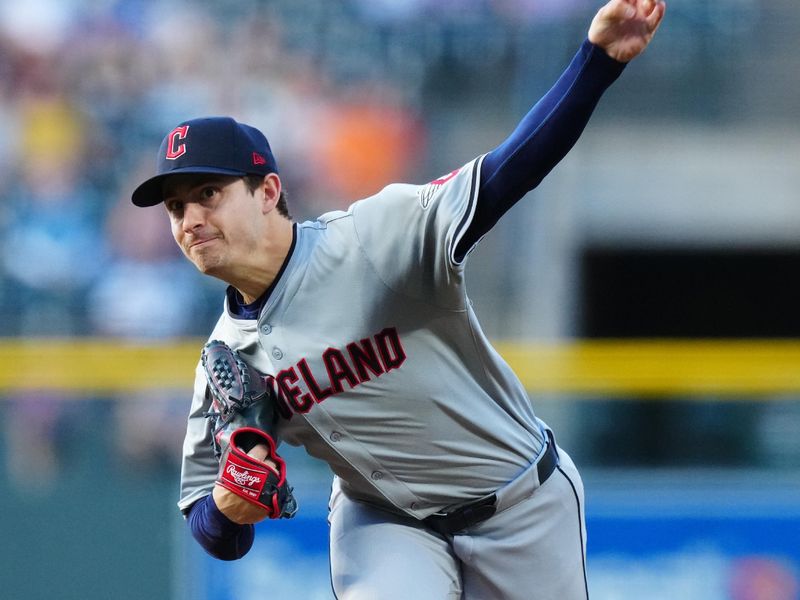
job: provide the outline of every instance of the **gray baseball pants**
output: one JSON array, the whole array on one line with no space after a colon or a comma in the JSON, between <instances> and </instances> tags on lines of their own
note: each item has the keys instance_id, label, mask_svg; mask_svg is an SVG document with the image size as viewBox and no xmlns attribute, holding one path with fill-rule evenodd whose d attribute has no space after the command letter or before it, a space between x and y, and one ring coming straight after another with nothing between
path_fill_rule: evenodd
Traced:
<instances>
[{"instance_id":1,"label":"gray baseball pants","mask_svg":"<svg viewBox=\"0 0 800 600\"><path fill-rule=\"evenodd\" d=\"M396 515L347 498L335 482L330 503L330 552L332 584L337 600L587 600L588 594L585 572L585 548L586 542L583 485L573 460L559 447L560 465L541 486L534 465L497 492L497 512L486 521L454 535L439 535L412 518Z\"/></svg>"}]
</instances>

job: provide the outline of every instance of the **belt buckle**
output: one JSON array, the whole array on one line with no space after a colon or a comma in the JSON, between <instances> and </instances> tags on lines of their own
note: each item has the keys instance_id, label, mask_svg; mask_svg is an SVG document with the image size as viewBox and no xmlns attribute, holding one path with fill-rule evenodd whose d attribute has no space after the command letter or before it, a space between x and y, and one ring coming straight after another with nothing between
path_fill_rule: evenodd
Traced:
<instances>
[{"instance_id":1,"label":"belt buckle","mask_svg":"<svg viewBox=\"0 0 800 600\"><path fill-rule=\"evenodd\" d=\"M447 513L434 513L424 520L430 527L439 533L446 534L452 534L482 522L491 517L496 511L496 494L492 494L463 505Z\"/></svg>"},{"instance_id":2,"label":"belt buckle","mask_svg":"<svg viewBox=\"0 0 800 600\"><path fill-rule=\"evenodd\" d=\"M479 523L493 516L496 511L496 494L492 494L491 496L467 505L459 510L463 511L460 516L464 522L470 523L469 526Z\"/></svg>"}]
</instances>

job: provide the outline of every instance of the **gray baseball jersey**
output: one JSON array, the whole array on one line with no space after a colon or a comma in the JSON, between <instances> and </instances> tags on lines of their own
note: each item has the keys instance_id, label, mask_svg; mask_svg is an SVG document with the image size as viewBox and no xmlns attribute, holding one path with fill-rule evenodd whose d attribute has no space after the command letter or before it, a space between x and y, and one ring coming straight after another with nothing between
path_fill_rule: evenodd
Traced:
<instances>
[{"instance_id":1,"label":"gray baseball jersey","mask_svg":"<svg viewBox=\"0 0 800 600\"><path fill-rule=\"evenodd\" d=\"M294 246L256 322L235 319L226 308L209 338L224 340L258 370L272 375L287 417L279 423L279 437L291 445L303 445L310 454L330 464L346 496L420 519L450 506L494 492L527 468L544 447L545 435L524 388L481 331L465 289L464 262L454 259L454 249L473 217L481 158L444 177L424 186L394 184L350 207L295 226ZM198 367L184 450L180 506L184 510L212 490L218 467L211 449L204 396L205 378Z\"/></svg>"}]
</instances>

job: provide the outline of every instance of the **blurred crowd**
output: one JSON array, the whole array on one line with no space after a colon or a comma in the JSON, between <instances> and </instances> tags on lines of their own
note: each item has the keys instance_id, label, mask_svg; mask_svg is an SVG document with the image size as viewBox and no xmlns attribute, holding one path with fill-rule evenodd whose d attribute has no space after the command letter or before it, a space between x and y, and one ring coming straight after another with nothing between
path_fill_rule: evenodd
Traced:
<instances>
[{"instance_id":1,"label":"blurred crowd","mask_svg":"<svg viewBox=\"0 0 800 600\"><path fill-rule=\"evenodd\" d=\"M420 182L452 169L453 161L469 159L463 122L469 119L471 135L483 135L482 151L522 114L556 76L582 36L597 0L273 0L194 2L186 0L31 0L0 4L0 204L0 335L106 335L149 338L204 334L219 310L219 287L197 275L177 254L159 209L134 211L127 205L131 189L152 170L161 137L184 118L226 113L266 131L276 154L294 219L303 220L370 194L392 181ZM736 0L716 8L674 0L675 36L742 21L756 0ZM716 32L712 39L731 39L731 26ZM663 52L661 69L669 69L669 52ZM712 77L706 62L703 77ZM471 107L462 103L472 93Z\"/></svg>"},{"instance_id":2,"label":"blurred crowd","mask_svg":"<svg viewBox=\"0 0 800 600\"><path fill-rule=\"evenodd\" d=\"M425 51L406 38L386 39L387 23L440 23L557 18L588 2L579 0L465 0L396 2L303 0L298 2L192 3L185 1L111 0L90 3L77 0L31 0L0 5L0 173L3 182L0 198L0 335L105 335L145 338L203 334L220 308L218 286L206 282L179 258L160 210L132 210L127 202L133 185L150 172L161 137L181 120L202 115L230 114L267 132L275 151L295 218L302 220L373 192L388 182L414 179L426 157L426 126L418 101L432 53L441 53L442 31Z\"/></svg>"},{"instance_id":3,"label":"blurred crowd","mask_svg":"<svg viewBox=\"0 0 800 600\"><path fill-rule=\"evenodd\" d=\"M439 176L503 138L570 59L599 0L0 0L0 329L0 338L18 336L33 347L51 337L99 336L146 344L206 336L221 310L223 284L199 274L174 245L162 207L135 209L128 200L135 185L151 174L162 137L180 121L198 116L228 114L265 131L275 152L294 220L302 221L372 193L391 181L423 182ZM10 596L33 598L14 589L29 582L60 587L39 597L59 597L74 579L89 599L93 570L103 575L99 597L106 598L123 571L136 581L115 593L141 594L141 582L152 583L154 567L175 570L170 526L158 527L157 512L178 520L174 504L189 393L164 390L89 397L33 389L14 393L0 391L0 505L10 532L5 562ZM640 58L645 67L627 72L593 120L620 117L627 123L663 121L704 132L733 121L773 122L792 132L799 93L796 0L669 0L670 19L658 36L658 49ZM554 425L580 467L716 467L797 469L800 464L800 398L703 398L653 399L575 397L543 398L536 411ZM541 293L552 277L519 278L493 265L535 266L516 238L495 236L481 244L493 267L474 266L470 282L474 300L499 316L482 321L490 335L503 324L516 335L513 310L528 318L529 289ZM281 446L303 504L313 488L325 493L328 469L298 449ZM17 566L12 557L35 555L55 570L43 578L39 571ZM573 215L568 208L538 226L545 229ZM530 234L529 215L513 223L518 233ZM528 249L542 250L556 235L539 237ZM564 265L546 255L547 270L560 271ZM659 181L645 164L648 185Z\"/></svg>"},{"instance_id":4,"label":"blurred crowd","mask_svg":"<svg viewBox=\"0 0 800 600\"><path fill-rule=\"evenodd\" d=\"M0 255L0 337L108 336L145 342L206 335L221 310L223 284L199 275L177 250L161 207L135 209L128 200L135 185L151 174L161 137L181 121L198 116L226 114L264 130L275 152L293 216L298 222L346 205L394 181L422 182L444 173L501 138L556 77L580 41L599 0L225 0L199 3L188 0L28 0L0 3ZM718 119L749 104L731 89L730 69L745 51L759 1L745 0L700 4L687 0L671 0L671 27L659 37L682 52L661 51L653 68L637 70L639 97L623 107L627 116L651 112L649 95L669 94L660 114ZM92 406L95 422L105 422L121 458L151 468L166 461L171 474L180 451L186 398L130 396L119 402L65 402L63 398L33 393L1 402L10 474L35 460L40 469L56 468ZM501 245L499 252L515 253L518 249Z\"/></svg>"},{"instance_id":5,"label":"blurred crowd","mask_svg":"<svg viewBox=\"0 0 800 600\"><path fill-rule=\"evenodd\" d=\"M419 0L406 2L313 0L193 3L187 0L30 0L0 3L0 180L0 336L50 337L99 335L139 341L205 335L221 310L222 284L199 275L177 251L161 208L136 209L128 202L132 188L152 171L161 137L182 119L225 113L265 130L276 154L294 219L303 220L378 190L386 182L418 180L426 159L428 133L422 107L423 87L436 62L452 55L469 62L490 56L479 44L465 52L445 43L455 30L561 18L587 2L583 0ZM91 433L80 423L104 423L122 460L151 469L165 461L171 474L178 456L186 398L125 397L114 411L103 400L70 402L56 394L29 393L7 399L3 406L8 474L25 488L31 485L25 474L33 463L41 473L56 473L76 438Z\"/></svg>"}]
</instances>

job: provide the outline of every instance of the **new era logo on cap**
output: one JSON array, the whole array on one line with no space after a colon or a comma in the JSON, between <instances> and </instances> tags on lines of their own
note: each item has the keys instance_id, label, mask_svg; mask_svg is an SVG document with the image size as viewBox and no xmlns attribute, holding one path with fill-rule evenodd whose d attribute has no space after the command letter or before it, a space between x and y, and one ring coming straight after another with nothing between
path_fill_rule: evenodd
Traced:
<instances>
[{"instance_id":1,"label":"new era logo on cap","mask_svg":"<svg viewBox=\"0 0 800 600\"><path fill-rule=\"evenodd\" d=\"M156 174L137 187L132 196L133 203L138 206L150 206L161 203L163 179L170 175L181 173L208 173L239 176L252 174L261 175L278 172L277 165L266 137L256 128L240 123L229 117L206 117L183 122L166 135L159 150Z\"/></svg>"}]
</instances>

